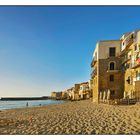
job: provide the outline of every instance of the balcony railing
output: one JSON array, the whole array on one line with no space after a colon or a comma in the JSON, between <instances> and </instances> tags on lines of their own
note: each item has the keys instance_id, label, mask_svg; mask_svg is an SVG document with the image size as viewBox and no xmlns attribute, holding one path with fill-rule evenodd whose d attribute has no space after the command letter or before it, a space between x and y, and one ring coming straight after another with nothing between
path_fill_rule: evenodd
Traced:
<instances>
[{"instance_id":1,"label":"balcony railing","mask_svg":"<svg viewBox=\"0 0 140 140\"><path fill-rule=\"evenodd\" d=\"M131 56L127 56L129 55L125 56L122 58L122 64L127 62L127 61L131 60Z\"/></svg>"},{"instance_id":2,"label":"balcony railing","mask_svg":"<svg viewBox=\"0 0 140 140\"><path fill-rule=\"evenodd\" d=\"M133 43L134 39L133 38L129 38L125 40L125 45L126 47L131 45Z\"/></svg>"},{"instance_id":3,"label":"balcony railing","mask_svg":"<svg viewBox=\"0 0 140 140\"><path fill-rule=\"evenodd\" d=\"M135 62L130 64L130 68L134 69L140 66L140 62L135 61Z\"/></svg>"},{"instance_id":4,"label":"balcony railing","mask_svg":"<svg viewBox=\"0 0 140 140\"><path fill-rule=\"evenodd\" d=\"M112 73L117 72L122 71L120 69L116 68L112 70L109 68L108 67L107 72L114 72Z\"/></svg>"},{"instance_id":5,"label":"balcony railing","mask_svg":"<svg viewBox=\"0 0 140 140\"><path fill-rule=\"evenodd\" d=\"M119 53L115 53L115 55L114 56L110 56L109 52L106 56L106 58L117 57L121 56L120 55L120 51Z\"/></svg>"},{"instance_id":6,"label":"balcony railing","mask_svg":"<svg viewBox=\"0 0 140 140\"><path fill-rule=\"evenodd\" d=\"M122 46L122 50L124 50L128 48L129 48L129 47L134 41L134 39L131 34L124 42L124 45Z\"/></svg>"},{"instance_id":7,"label":"balcony railing","mask_svg":"<svg viewBox=\"0 0 140 140\"><path fill-rule=\"evenodd\" d=\"M91 74L92 79L97 73L97 68L93 68Z\"/></svg>"},{"instance_id":8,"label":"balcony railing","mask_svg":"<svg viewBox=\"0 0 140 140\"><path fill-rule=\"evenodd\" d=\"M92 68L97 61L97 58L95 56L92 60L91 65Z\"/></svg>"}]
</instances>

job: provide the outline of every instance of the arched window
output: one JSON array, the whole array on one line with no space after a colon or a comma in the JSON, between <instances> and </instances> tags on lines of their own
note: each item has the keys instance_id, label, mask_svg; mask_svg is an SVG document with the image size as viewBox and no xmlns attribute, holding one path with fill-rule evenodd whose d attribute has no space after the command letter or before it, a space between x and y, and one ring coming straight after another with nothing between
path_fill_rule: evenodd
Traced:
<instances>
[{"instance_id":1,"label":"arched window","mask_svg":"<svg viewBox=\"0 0 140 140\"><path fill-rule=\"evenodd\" d=\"M116 63L112 62L110 64L110 70L114 70L115 68L115 64Z\"/></svg>"}]
</instances>

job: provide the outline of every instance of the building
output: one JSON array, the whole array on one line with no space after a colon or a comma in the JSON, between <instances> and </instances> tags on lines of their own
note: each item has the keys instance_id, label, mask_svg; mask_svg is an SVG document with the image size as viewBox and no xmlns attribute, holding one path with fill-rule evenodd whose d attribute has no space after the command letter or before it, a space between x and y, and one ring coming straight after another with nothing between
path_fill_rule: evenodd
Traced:
<instances>
[{"instance_id":1,"label":"building","mask_svg":"<svg viewBox=\"0 0 140 140\"><path fill-rule=\"evenodd\" d=\"M62 99L69 99L69 95L67 91L68 90L62 92Z\"/></svg>"},{"instance_id":2,"label":"building","mask_svg":"<svg viewBox=\"0 0 140 140\"><path fill-rule=\"evenodd\" d=\"M79 93L79 98L82 99L89 99L91 96L91 92L89 86L89 82L85 82L80 84Z\"/></svg>"},{"instance_id":3,"label":"building","mask_svg":"<svg viewBox=\"0 0 140 140\"><path fill-rule=\"evenodd\" d=\"M51 95L52 98L55 99L62 99L62 92L52 92Z\"/></svg>"},{"instance_id":4,"label":"building","mask_svg":"<svg viewBox=\"0 0 140 140\"><path fill-rule=\"evenodd\" d=\"M121 51L120 55L122 58L122 67L124 74L124 98L134 99L135 98L139 98L140 96L140 30L135 30L137 31L130 32L123 35L120 40L121 40Z\"/></svg>"},{"instance_id":5,"label":"building","mask_svg":"<svg viewBox=\"0 0 140 140\"><path fill-rule=\"evenodd\" d=\"M89 87L90 97L92 97L93 87L93 80L91 78L88 83L89 83Z\"/></svg>"},{"instance_id":6,"label":"building","mask_svg":"<svg viewBox=\"0 0 140 140\"><path fill-rule=\"evenodd\" d=\"M72 96L72 100L79 100L80 98L79 99L79 94L80 84L75 84L73 88L72 89L72 94L71 92Z\"/></svg>"},{"instance_id":7,"label":"building","mask_svg":"<svg viewBox=\"0 0 140 140\"><path fill-rule=\"evenodd\" d=\"M68 99L71 100L72 100L73 96L73 91L74 87L67 89L67 91L66 91L68 95Z\"/></svg>"},{"instance_id":8,"label":"building","mask_svg":"<svg viewBox=\"0 0 140 140\"><path fill-rule=\"evenodd\" d=\"M93 98L93 102L99 103L100 102L105 102L109 100L118 99L119 99L123 97L123 87L124 81L121 79L123 79L123 75L121 69L121 59L119 55L120 55L121 47L121 40L105 40L103 41L99 41L96 45L95 49L93 53L93 58L91 64L91 68L92 70L91 75L92 87Z\"/></svg>"}]
</instances>

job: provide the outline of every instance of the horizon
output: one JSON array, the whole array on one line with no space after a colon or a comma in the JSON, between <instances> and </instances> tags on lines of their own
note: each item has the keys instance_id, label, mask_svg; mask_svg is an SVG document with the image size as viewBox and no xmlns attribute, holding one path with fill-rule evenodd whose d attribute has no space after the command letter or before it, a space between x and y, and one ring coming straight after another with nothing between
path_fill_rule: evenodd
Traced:
<instances>
[{"instance_id":1,"label":"horizon","mask_svg":"<svg viewBox=\"0 0 140 140\"><path fill-rule=\"evenodd\" d=\"M72 87L77 83L85 82L90 79L90 64L92 60L92 56L96 43L100 40L119 40L122 35L127 32L131 32L140 28L140 22L139 18L140 11L140 7L134 6L60 6L23 6L0 6L0 25L1 29L0 36L0 67L1 65L0 74L0 97L35 97L50 96L51 92L56 91L62 91Z\"/></svg>"}]
</instances>

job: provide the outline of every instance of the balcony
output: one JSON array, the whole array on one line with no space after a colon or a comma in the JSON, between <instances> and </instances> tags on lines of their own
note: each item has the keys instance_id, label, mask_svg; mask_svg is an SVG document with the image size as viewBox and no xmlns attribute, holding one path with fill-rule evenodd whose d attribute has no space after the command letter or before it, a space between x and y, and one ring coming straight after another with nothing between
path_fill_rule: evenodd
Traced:
<instances>
[{"instance_id":1,"label":"balcony","mask_svg":"<svg viewBox=\"0 0 140 140\"><path fill-rule=\"evenodd\" d=\"M107 72L112 73L116 73L121 71L122 70L116 69L112 70L108 69Z\"/></svg>"},{"instance_id":2,"label":"balcony","mask_svg":"<svg viewBox=\"0 0 140 140\"><path fill-rule=\"evenodd\" d=\"M136 81L140 81L140 76L137 76L136 79Z\"/></svg>"},{"instance_id":3,"label":"balcony","mask_svg":"<svg viewBox=\"0 0 140 140\"><path fill-rule=\"evenodd\" d=\"M130 47L128 46L131 46L134 41L134 39L132 35L132 33L129 37L128 36L124 42L123 41L122 51L125 50L126 50Z\"/></svg>"},{"instance_id":4,"label":"balcony","mask_svg":"<svg viewBox=\"0 0 140 140\"><path fill-rule=\"evenodd\" d=\"M97 76L97 68L92 68L91 77L92 79L96 74Z\"/></svg>"},{"instance_id":5,"label":"balcony","mask_svg":"<svg viewBox=\"0 0 140 140\"><path fill-rule=\"evenodd\" d=\"M126 39L125 42L125 47L129 47L134 41L135 40L131 37L130 37Z\"/></svg>"},{"instance_id":6,"label":"balcony","mask_svg":"<svg viewBox=\"0 0 140 140\"><path fill-rule=\"evenodd\" d=\"M130 59L131 61L131 56L125 55L122 59L122 64L123 64L129 61Z\"/></svg>"},{"instance_id":7,"label":"balcony","mask_svg":"<svg viewBox=\"0 0 140 140\"><path fill-rule=\"evenodd\" d=\"M92 59L91 66L92 67L93 67L97 61L97 57L95 57Z\"/></svg>"},{"instance_id":8,"label":"balcony","mask_svg":"<svg viewBox=\"0 0 140 140\"><path fill-rule=\"evenodd\" d=\"M134 69L140 66L140 62L136 61L136 62L130 64L130 66L133 70Z\"/></svg>"}]
</instances>

